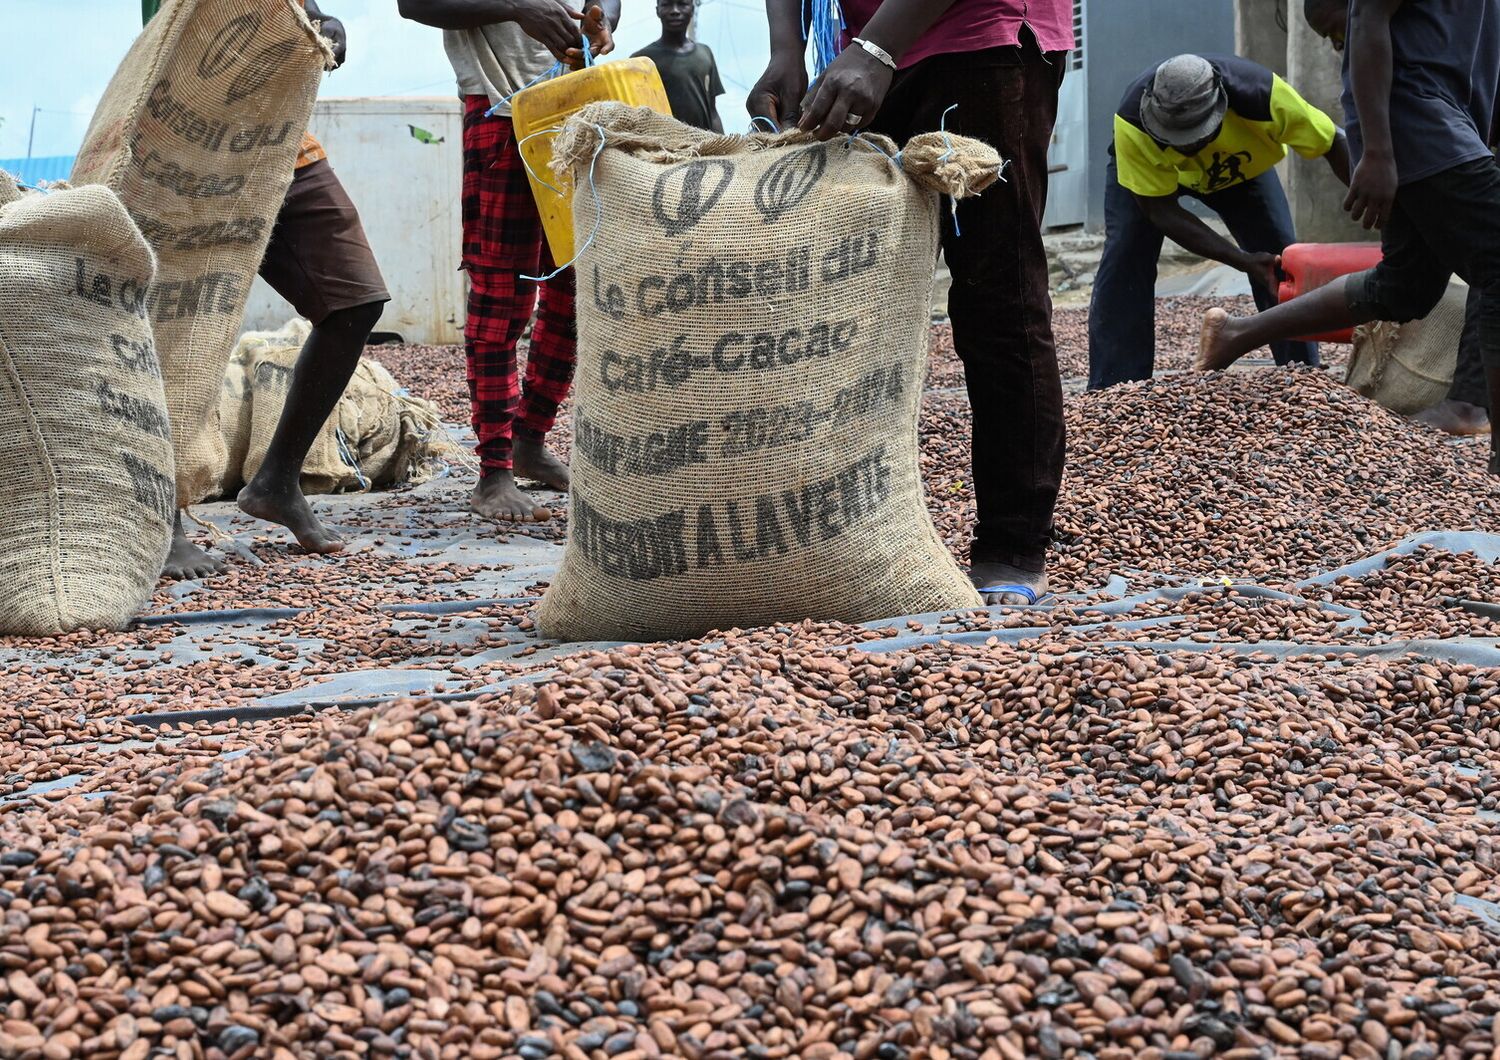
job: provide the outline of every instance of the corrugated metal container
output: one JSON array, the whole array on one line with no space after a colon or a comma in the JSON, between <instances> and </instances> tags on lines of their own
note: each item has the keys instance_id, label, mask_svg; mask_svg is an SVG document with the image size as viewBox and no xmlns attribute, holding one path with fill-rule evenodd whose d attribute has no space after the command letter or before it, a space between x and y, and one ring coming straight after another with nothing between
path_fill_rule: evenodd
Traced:
<instances>
[{"instance_id":1,"label":"corrugated metal container","mask_svg":"<svg viewBox=\"0 0 1500 1060\"><path fill-rule=\"evenodd\" d=\"M326 147L330 162L357 207L393 299L375 330L401 335L406 341L436 344L462 343L467 280L461 271L462 106L456 96L333 98L318 101L309 131ZM277 327L293 315L293 309L257 279L243 327L254 331Z\"/></svg>"},{"instance_id":2,"label":"corrugated metal container","mask_svg":"<svg viewBox=\"0 0 1500 1060\"><path fill-rule=\"evenodd\" d=\"M74 164L74 156L50 156L14 159L0 159L0 169L9 173L23 184L34 186L41 184L67 180Z\"/></svg>"}]
</instances>

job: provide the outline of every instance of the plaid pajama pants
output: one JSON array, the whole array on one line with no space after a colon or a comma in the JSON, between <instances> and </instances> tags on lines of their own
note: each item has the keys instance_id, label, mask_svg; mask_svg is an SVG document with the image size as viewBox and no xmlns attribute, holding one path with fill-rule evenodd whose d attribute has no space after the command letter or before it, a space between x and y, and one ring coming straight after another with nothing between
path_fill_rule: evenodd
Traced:
<instances>
[{"instance_id":1,"label":"plaid pajama pants","mask_svg":"<svg viewBox=\"0 0 1500 1060\"><path fill-rule=\"evenodd\" d=\"M571 269L542 284L520 278L550 273L554 266L509 118L483 116L491 104L484 95L465 98L463 199L463 264L470 281L465 338L472 417L482 475L512 468L512 432L539 440L550 431L572 380L575 362L574 273ZM517 367L517 344L535 308L536 313L522 387Z\"/></svg>"}]
</instances>

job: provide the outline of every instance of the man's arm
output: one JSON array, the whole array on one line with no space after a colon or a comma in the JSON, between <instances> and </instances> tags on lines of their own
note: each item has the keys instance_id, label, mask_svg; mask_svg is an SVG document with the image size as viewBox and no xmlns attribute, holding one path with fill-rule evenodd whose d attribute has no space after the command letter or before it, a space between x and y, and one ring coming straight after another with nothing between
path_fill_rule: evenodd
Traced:
<instances>
[{"instance_id":1,"label":"man's arm","mask_svg":"<svg viewBox=\"0 0 1500 1060\"><path fill-rule=\"evenodd\" d=\"M305 0L304 7L309 19L319 23L319 32L329 43L333 52L335 69L343 66L347 58L347 35L344 25L338 18L325 15L321 10L317 0Z\"/></svg>"},{"instance_id":2,"label":"man's arm","mask_svg":"<svg viewBox=\"0 0 1500 1060\"><path fill-rule=\"evenodd\" d=\"M1136 195L1135 199L1149 221L1165 235L1191 253L1226 264L1240 271L1274 291L1277 283L1277 255L1247 252L1220 236L1201 220L1185 209L1175 196L1149 197Z\"/></svg>"},{"instance_id":3,"label":"man's arm","mask_svg":"<svg viewBox=\"0 0 1500 1060\"><path fill-rule=\"evenodd\" d=\"M613 29L619 18L619 0L614 0L613 23L609 12L599 3L593 3L588 6L582 22L582 33L589 41L593 58L598 59L614 50ZM562 58L575 71L584 67L584 58L581 47L569 48Z\"/></svg>"},{"instance_id":4,"label":"man's arm","mask_svg":"<svg viewBox=\"0 0 1500 1060\"><path fill-rule=\"evenodd\" d=\"M1352 91L1363 137L1362 157L1352 176L1344 207L1355 221L1363 224L1366 229L1383 227L1390 215L1398 181L1389 118L1389 105L1392 88L1393 64L1390 23L1402 0L1352 0L1349 36L1346 45L1350 52Z\"/></svg>"},{"instance_id":5,"label":"man's arm","mask_svg":"<svg viewBox=\"0 0 1500 1060\"><path fill-rule=\"evenodd\" d=\"M494 23L514 21L517 7L515 0L398 0L398 11L403 18L440 29L471 29Z\"/></svg>"},{"instance_id":6,"label":"man's arm","mask_svg":"<svg viewBox=\"0 0 1500 1060\"><path fill-rule=\"evenodd\" d=\"M844 50L825 72L804 102L798 126L824 140L868 125L882 104L895 72L858 45L852 45ZM953 4L956 0L883 0L860 36L880 47L899 63L905 53ZM858 116L858 121L850 120L850 115Z\"/></svg>"},{"instance_id":7,"label":"man's arm","mask_svg":"<svg viewBox=\"0 0 1500 1060\"><path fill-rule=\"evenodd\" d=\"M1347 138L1343 130L1339 128L1336 132L1334 142L1325 156L1327 162L1334 175L1347 187L1350 183L1351 178L1349 149Z\"/></svg>"},{"instance_id":8,"label":"man's arm","mask_svg":"<svg viewBox=\"0 0 1500 1060\"><path fill-rule=\"evenodd\" d=\"M799 104L807 90L808 79L804 59L805 50L803 4L800 0L765 0L770 39L770 59L767 68L747 97L747 108L752 118L767 118L784 126L797 116Z\"/></svg>"},{"instance_id":9,"label":"man's arm","mask_svg":"<svg viewBox=\"0 0 1500 1060\"><path fill-rule=\"evenodd\" d=\"M546 47L559 60L567 59L569 49L580 50L582 37L580 23L584 16L562 0L398 0L398 9L403 18L437 28L459 30L476 28L499 22L515 22L531 37Z\"/></svg>"}]
</instances>

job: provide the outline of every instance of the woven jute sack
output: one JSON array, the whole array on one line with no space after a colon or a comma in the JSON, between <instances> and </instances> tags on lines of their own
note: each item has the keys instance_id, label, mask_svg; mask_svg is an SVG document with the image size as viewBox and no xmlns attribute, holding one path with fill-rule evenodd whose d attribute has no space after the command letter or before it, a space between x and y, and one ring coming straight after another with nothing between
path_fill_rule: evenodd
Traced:
<instances>
[{"instance_id":1,"label":"woven jute sack","mask_svg":"<svg viewBox=\"0 0 1500 1060\"><path fill-rule=\"evenodd\" d=\"M254 391L254 373L256 360L268 350L285 349L300 351L311 330L311 324L302 318L294 318L280 329L273 331L247 332L241 336L230 356L221 388L220 403L220 422L227 458L221 485L225 495L236 493L245 483L243 471L251 443Z\"/></svg>"},{"instance_id":2,"label":"woven jute sack","mask_svg":"<svg viewBox=\"0 0 1500 1060\"><path fill-rule=\"evenodd\" d=\"M389 484L397 477L394 458L401 434L400 402L396 395L397 385L384 368L362 359L342 396L316 436L302 466L301 485L305 494L326 494L368 489ZM300 346L267 347L256 355L251 366L251 410L249 438L243 465L243 480L253 479L263 463L284 409Z\"/></svg>"},{"instance_id":3,"label":"woven jute sack","mask_svg":"<svg viewBox=\"0 0 1500 1060\"><path fill-rule=\"evenodd\" d=\"M0 633L48 635L80 628L122 628L148 600L166 559L174 507L170 427L145 304L155 268L151 250L113 191L98 186L23 197L9 178L0 173L0 450L6 457L0 499Z\"/></svg>"},{"instance_id":4,"label":"woven jute sack","mask_svg":"<svg viewBox=\"0 0 1500 1060\"><path fill-rule=\"evenodd\" d=\"M872 137L821 144L799 135L741 137L703 133L652 111L597 103L570 120L553 145L559 173L574 182L574 224L584 250L578 265L578 353L569 529L564 560L536 614L545 634L567 640L676 638L805 618L862 621L904 614L981 606L980 598L937 536L923 500L917 432L938 236L939 192L961 197L980 192L998 177L1000 158L983 143L941 134L917 137L899 153L889 140Z\"/></svg>"},{"instance_id":5,"label":"woven jute sack","mask_svg":"<svg viewBox=\"0 0 1500 1060\"><path fill-rule=\"evenodd\" d=\"M296 0L167 0L125 57L93 118L72 173L73 184L102 183L115 190L157 253L158 273L149 303L165 383L176 451L178 503L185 507L218 492L227 461L218 415L220 389L250 291L286 191L329 53Z\"/></svg>"},{"instance_id":6,"label":"woven jute sack","mask_svg":"<svg viewBox=\"0 0 1500 1060\"><path fill-rule=\"evenodd\" d=\"M1458 352L1465 321L1465 310L1469 287L1460 280L1452 281L1439 304L1423 319L1402 324L1378 321L1355 328L1353 350L1346 377L1347 385L1393 412L1408 416L1434 406L1448 394L1455 374Z\"/></svg>"},{"instance_id":7,"label":"woven jute sack","mask_svg":"<svg viewBox=\"0 0 1500 1060\"><path fill-rule=\"evenodd\" d=\"M435 404L408 394L395 377L375 359L364 358L339 405L340 429L347 453L353 453L362 488L369 489L427 481L436 465L467 455L441 425L440 415Z\"/></svg>"},{"instance_id":8,"label":"woven jute sack","mask_svg":"<svg viewBox=\"0 0 1500 1060\"><path fill-rule=\"evenodd\" d=\"M363 357L337 405L313 441L302 468L301 487L307 495L375 489L425 479L428 465L454 455L457 450L441 427L439 413L431 403L407 394L392 374L376 360ZM310 330L309 322L296 318L277 331L245 333L231 355L221 391L221 419L229 459L222 485L226 495L236 492L261 468L285 407L294 368Z\"/></svg>"}]
</instances>

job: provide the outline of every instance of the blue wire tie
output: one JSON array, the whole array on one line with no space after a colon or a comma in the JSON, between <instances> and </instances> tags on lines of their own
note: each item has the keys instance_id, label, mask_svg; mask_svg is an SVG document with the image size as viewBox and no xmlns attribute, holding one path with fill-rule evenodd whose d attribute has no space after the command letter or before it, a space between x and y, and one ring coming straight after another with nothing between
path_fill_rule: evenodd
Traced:
<instances>
[{"instance_id":1,"label":"blue wire tie","mask_svg":"<svg viewBox=\"0 0 1500 1060\"><path fill-rule=\"evenodd\" d=\"M815 75L821 75L842 50L842 32L847 27L838 0L803 0L803 41L811 39L813 46Z\"/></svg>"},{"instance_id":2,"label":"blue wire tie","mask_svg":"<svg viewBox=\"0 0 1500 1060\"><path fill-rule=\"evenodd\" d=\"M938 159L939 164L946 162L954 155L954 149L951 138L946 129L946 122L949 114L958 108L956 103L946 108L940 119L940 131L943 135L947 150ZM955 237L962 237L957 215L957 199L950 197L950 211L954 225Z\"/></svg>"},{"instance_id":3,"label":"blue wire tie","mask_svg":"<svg viewBox=\"0 0 1500 1060\"><path fill-rule=\"evenodd\" d=\"M595 176L597 162L606 144L606 134L602 126L595 124L599 137L599 141L591 160L589 172L589 186L594 200L595 216L593 227L583 246L576 248L572 259L543 276L531 276L521 275L521 279L539 283L549 281L574 265L593 244L601 227L602 219L602 200L598 191Z\"/></svg>"}]
</instances>

